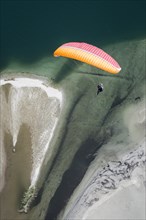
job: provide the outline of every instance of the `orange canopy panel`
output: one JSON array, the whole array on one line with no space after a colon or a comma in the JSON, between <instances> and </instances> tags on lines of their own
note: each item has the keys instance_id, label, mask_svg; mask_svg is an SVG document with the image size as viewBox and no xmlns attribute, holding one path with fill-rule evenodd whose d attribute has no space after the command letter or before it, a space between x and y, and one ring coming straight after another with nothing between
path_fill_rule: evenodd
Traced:
<instances>
[{"instance_id":1,"label":"orange canopy panel","mask_svg":"<svg viewBox=\"0 0 146 220\"><path fill-rule=\"evenodd\" d=\"M68 58L71 58L79 61L84 62L88 64L96 67L103 70L114 74L118 73L121 69L121 68L115 59L101 49L94 46L86 43L74 42L69 42L71 43L66 43L62 45L57 49L55 50L54 55L56 57L60 56Z\"/></svg>"}]
</instances>

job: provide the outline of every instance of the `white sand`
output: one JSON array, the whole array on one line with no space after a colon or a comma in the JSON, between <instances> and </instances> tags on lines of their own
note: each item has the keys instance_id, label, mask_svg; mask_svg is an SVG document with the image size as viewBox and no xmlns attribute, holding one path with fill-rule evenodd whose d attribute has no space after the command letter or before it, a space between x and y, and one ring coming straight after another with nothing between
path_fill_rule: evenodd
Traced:
<instances>
[{"instance_id":1,"label":"white sand","mask_svg":"<svg viewBox=\"0 0 146 220\"><path fill-rule=\"evenodd\" d=\"M118 190L115 194L105 201L101 205L97 204L93 205L93 207L86 212L85 213L82 219L86 220L90 219L103 220L101 219L121 220L119 219L126 220L130 220L145 219L145 193L144 195L145 188L143 184L144 183L139 183L139 187L137 184L130 183L132 184L130 185L126 187L126 186Z\"/></svg>"},{"instance_id":2,"label":"white sand","mask_svg":"<svg viewBox=\"0 0 146 220\"><path fill-rule=\"evenodd\" d=\"M82 219L87 220L94 219L99 220L106 219L125 220L129 219L130 220L145 219L145 183L146 179L145 170L146 154L145 156L146 148L146 109L145 102L146 104L145 93L143 93L144 97L138 102L134 104L127 101L111 112L105 123L106 130L112 130L113 134L106 144L101 147L98 151L98 153L94 161L90 165L86 174L81 182L74 192L65 209L60 215L58 219ZM146 91L142 85L141 88L142 92Z\"/></svg>"},{"instance_id":3,"label":"white sand","mask_svg":"<svg viewBox=\"0 0 146 220\"><path fill-rule=\"evenodd\" d=\"M13 80L9 79L11 80L0 79L0 84L1 86L9 83L15 87L19 88L26 87L38 87L45 91L47 93L48 97L55 97L60 100L61 103L62 99L62 93L58 90L48 86L43 85L44 81L36 79L28 78L24 78L18 77L20 78L16 78Z\"/></svg>"},{"instance_id":4,"label":"white sand","mask_svg":"<svg viewBox=\"0 0 146 220\"><path fill-rule=\"evenodd\" d=\"M40 168L44 158L46 151L48 150L49 144L51 140L56 126L58 121L59 114L58 107L60 108L62 103L62 95L61 91L45 85L44 81L37 79L18 77L20 78L6 79L0 79L0 86L8 85L12 85L9 92L8 99L8 104L5 99L5 95L2 89L1 98L1 115L3 119L1 129L2 129L1 133L2 135L1 139L3 143L3 131L6 131L11 133L13 140L13 149L15 152L15 146L17 142L18 133L22 124L25 123L30 127L32 139L33 161L33 166L31 174L31 185L35 185L35 181L36 182L39 175ZM6 158L2 142L1 144L1 158L4 158L1 162L1 191L4 185L4 176L6 165ZM48 101L45 95L45 94L48 96ZM31 111L35 113L31 115ZM50 110L52 112L46 112ZM50 128L46 127L49 126ZM17 155L17 148L16 153Z\"/></svg>"}]
</instances>

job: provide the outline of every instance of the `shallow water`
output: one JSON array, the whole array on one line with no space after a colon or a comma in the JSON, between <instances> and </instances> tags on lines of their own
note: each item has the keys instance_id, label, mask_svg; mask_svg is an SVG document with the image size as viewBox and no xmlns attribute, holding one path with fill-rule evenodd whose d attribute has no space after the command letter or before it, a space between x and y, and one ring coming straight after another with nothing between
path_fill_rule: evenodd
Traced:
<instances>
[{"instance_id":1,"label":"shallow water","mask_svg":"<svg viewBox=\"0 0 146 220\"><path fill-rule=\"evenodd\" d=\"M52 55L54 50L60 45L66 42L75 41L87 42L95 45L101 47L106 44L139 38L143 38L145 35L145 0L121 0L117 1L113 0L108 1L106 0L98 1L48 1L36 1L35 3L32 1L10 1L6 0L1 2L1 42L2 40L1 49L1 67L4 67L10 61L14 59L15 60L29 64L39 60L44 57Z\"/></svg>"},{"instance_id":2,"label":"shallow water","mask_svg":"<svg viewBox=\"0 0 146 220\"><path fill-rule=\"evenodd\" d=\"M6 219L10 220L15 219L26 219L26 216L18 212L23 194L27 190L30 185L30 179L32 167L32 157L31 140L31 136L28 125L23 124L20 129L18 136L17 143L15 147L15 152L13 152L13 144L11 135L5 132L4 141L4 147L6 152L7 164L5 176L5 185L3 190L1 194L0 193L1 215L1 219Z\"/></svg>"},{"instance_id":3,"label":"shallow water","mask_svg":"<svg viewBox=\"0 0 146 220\"><path fill-rule=\"evenodd\" d=\"M38 98L38 89L27 90L20 99L35 96L34 105L31 109L32 100L24 102L21 108L23 114L18 116L18 112L14 109L14 119L17 123L22 117L28 122L34 122L32 128L34 136L32 137L30 126L25 123L21 125L17 140L17 125L13 130L14 137L12 138L6 126L4 142L8 159L6 177L6 184L1 196L1 202L2 216L9 220L12 216L15 219L35 219L44 220L50 217L55 218L68 202L73 191L81 181L88 168L90 163L97 157L97 164L101 165L103 161L117 156L118 152L124 152L124 144L128 144L125 138L126 131L128 135L133 134L135 141L138 142L144 132L145 121L135 122L132 116L135 115L132 104L125 119L115 121L114 116L109 126L104 125L111 112L117 109L117 116L120 112L120 106L125 102L139 105L143 96L142 88L144 80L145 68L145 51L144 47L145 43L143 40L145 36L145 0L139 0L135 1L127 0L117 1L113 0L109 1L38 1L21 1L23 2L6 0L1 2L1 64L0 68L5 70L2 73L7 73L9 78L5 86L5 96L6 102L8 102L11 88L9 81L13 80L13 74L19 77L24 74L28 77L34 78L32 74L46 78L45 86L51 85L53 87L63 89L63 111L58 125L55 129L52 142L49 138L51 134L54 122L51 116L60 115L60 104L56 101L46 105L48 97L40 90L41 94ZM62 58L53 58L53 51L62 44L71 41L78 41L90 43L104 49L116 58L122 68L119 77L110 77L97 69L93 69L85 65L73 65L73 62ZM36 150L35 154L49 143L51 147L45 156L41 170L39 195L30 211L26 216L17 212L24 192L30 186L31 180L32 161L32 141ZM96 97L96 87L99 82L103 83L105 88L103 94ZM122 139L117 135L107 150L104 151L104 146L110 141L116 132L121 132ZM5 106L3 110L10 117L6 117L3 125L8 123L11 116L9 107ZM17 91L13 101L17 101L17 98L21 93ZM39 155L36 159L36 165L43 158ZM40 113L36 118L36 105ZM103 152L102 158L98 158L98 153ZM88 175L92 178L92 166ZM29 111L25 114L25 104ZM15 149L11 146L17 141ZM139 118L143 117L143 113L140 113ZM112 144L115 148L110 150ZM39 133L41 127L43 132ZM133 91L133 96L129 96ZM137 129L142 132L137 133ZM40 149L37 147L39 142ZM29 84L31 80L26 81ZM11 179L10 183L7 178ZM101 151L98 151L101 146Z\"/></svg>"}]
</instances>

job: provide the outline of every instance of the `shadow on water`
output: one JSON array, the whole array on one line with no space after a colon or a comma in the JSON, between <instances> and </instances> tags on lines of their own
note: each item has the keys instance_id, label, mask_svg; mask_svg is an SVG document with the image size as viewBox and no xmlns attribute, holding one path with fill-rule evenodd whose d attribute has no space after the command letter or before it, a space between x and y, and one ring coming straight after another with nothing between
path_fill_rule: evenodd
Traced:
<instances>
[{"instance_id":1,"label":"shadow on water","mask_svg":"<svg viewBox=\"0 0 146 220\"><path fill-rule=\"evenodd\" d=\"M96 76L107 77L111 77L116 79L131 80L132 80L132 78L125 76L127 77L123 76L122 76L118 74L119 75L109 74L99 73L91 72L77 71L77 73L82 74L91 75Z\"/></svg>"},{"instance_id":2,"label":"shadow on water","mask_svg":"<svg viewBox=\"0 0 146 220\"><path fill-rule=\"evenodd\" d=\"M63 79L74 71L75 71L75 70L78 66L79 64L73 60L68 59L63 65L58 72L54 80L55 83L57 83L63 80Z\"/></svg>"},{"instance_id":3,"label":"shadow on water","mask_svg":"<svg viewBox=\"0 0 146 220\"><path fill-rule=\"evenodd\" d=\"M106 77L118 79L128 80L132 80L132 78L126 76L122 76L118 74L119 75L111 74L100 73L94 72L80 71L76 70L79 66L80 64L81 66L81 62L76 60L72 60L68 59L63 65L58 72L56 76L53 80L55 83L59 83L61 81L70 74L72 74L74 72L79 74L96 76Z\"/></svg>"}]
</instances>

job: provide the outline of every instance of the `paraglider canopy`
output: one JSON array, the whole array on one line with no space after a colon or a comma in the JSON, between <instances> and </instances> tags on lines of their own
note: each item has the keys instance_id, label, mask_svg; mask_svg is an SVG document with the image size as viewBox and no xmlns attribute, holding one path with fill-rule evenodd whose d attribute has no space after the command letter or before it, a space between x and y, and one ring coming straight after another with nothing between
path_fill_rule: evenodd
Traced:
<instances>
[{"instance_id":1,"label":"paraglider canopy","mask_svg":"<svg viewBox=\"0 0 146 220\"><path fill-rule=\"evenodd\" d=\"M54 55L56 57L61 56L77 60L84 62L90 65L94 66L107 72L115 74L119 72L121 69L120 65L117 62L117 61L108 54L101 49L97 47L86 43L74 42L69 42L71 43L66 43L62 45L57 49L55 50Z\"/></svg>"}]
</instances>

